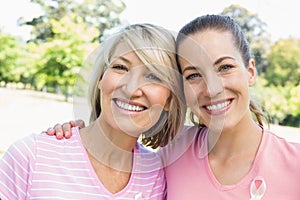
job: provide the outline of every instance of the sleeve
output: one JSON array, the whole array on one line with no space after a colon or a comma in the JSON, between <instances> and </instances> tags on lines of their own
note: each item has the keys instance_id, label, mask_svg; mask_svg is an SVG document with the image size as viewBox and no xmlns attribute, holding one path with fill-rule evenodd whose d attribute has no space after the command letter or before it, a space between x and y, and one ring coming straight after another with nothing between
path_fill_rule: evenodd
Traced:
<instances>
[{"instance_id":1,"label":"sleeve","mask_svg":"<svg viewBox=\"0 0 300 200\"><path fill-rule=\"evenodd\" d=\"M35 140L33 135L25 138L17 141L10 146L3 156L0 161L0 200L21 200L26 199L28 193L27 191L31 184L31 177L33 169L33 164L35 160Z\"/></svg>"}]
</instances>

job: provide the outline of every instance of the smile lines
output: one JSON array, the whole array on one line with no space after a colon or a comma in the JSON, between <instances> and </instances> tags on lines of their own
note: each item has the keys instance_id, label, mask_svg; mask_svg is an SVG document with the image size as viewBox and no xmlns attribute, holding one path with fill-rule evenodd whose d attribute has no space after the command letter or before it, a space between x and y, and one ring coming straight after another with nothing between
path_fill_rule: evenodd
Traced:
<instances>
[{"instance_id":1,"label":"smile lines","mask_svg":"<svg viewBox=\"0 0 300 200\"><path fill-rule=\"evenodd\" d=\"M118 107L129 111L133 111L137 112L145 110L146 108L142 106L133 105L126 103L125 102L114 99L114 101Z\"/></svg>"}]
</instances>

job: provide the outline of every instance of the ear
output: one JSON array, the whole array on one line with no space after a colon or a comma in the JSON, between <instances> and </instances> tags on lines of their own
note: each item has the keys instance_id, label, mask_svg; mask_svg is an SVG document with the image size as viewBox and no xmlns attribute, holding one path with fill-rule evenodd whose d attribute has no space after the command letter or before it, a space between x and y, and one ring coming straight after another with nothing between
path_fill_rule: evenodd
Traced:
<instances>
[{"instance_id":1,"label":"ear","mask_svg":"<svg viewBox=\"0 0 300 200\"><path fill-rule=\"evenodd\" d=\"M254 59L250 59L247 71L248 71L249 79L248 77L248 81L250 88L252 85L253 87L256 81L257 72Z\"/></svg>"}]
</instances>

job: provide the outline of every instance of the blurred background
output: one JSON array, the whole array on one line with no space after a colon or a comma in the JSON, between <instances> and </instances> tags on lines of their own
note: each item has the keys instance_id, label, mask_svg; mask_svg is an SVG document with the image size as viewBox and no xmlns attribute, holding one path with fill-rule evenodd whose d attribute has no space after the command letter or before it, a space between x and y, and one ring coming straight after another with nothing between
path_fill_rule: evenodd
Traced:
<instances>
[{"instance_id":1,"label":"blurred background","mask_svg":"<svg viewBox=\"0 0 300 200\"><path fill-rule=\"evenodd\" d=\"M228 15L236 19L246 33L250 41L257 65L259 75L257 87L253 88L253 92L268 112L272 124L271 128L277 133L291 140L300 142L300 27L298 22L300 15L296 1L290 0L281 1L261 0L232 0L228 1L192 0L177 1L167 0L162 1L156 0L149 1L141 0L16 0L0 1L0 128L0 156L13 141L32 133L38 133L56 124L79 118L87 120L87 113L84 102L78 101L73 96L84 94L85 88L74 88L78 74L82 69L85 59L103 39L109 33L119 27L128 24L144 22L160 25L174 32L178 32L181 26L198 16L206 14L221 14Z\"/></svg>"}]
</instances>

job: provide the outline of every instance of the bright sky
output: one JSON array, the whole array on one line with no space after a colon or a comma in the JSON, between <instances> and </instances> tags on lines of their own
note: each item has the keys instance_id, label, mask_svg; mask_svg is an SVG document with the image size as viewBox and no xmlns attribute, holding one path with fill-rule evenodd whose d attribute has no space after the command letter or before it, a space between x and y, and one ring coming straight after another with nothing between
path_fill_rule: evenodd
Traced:
<instances>
[{"instance_id":1,"label":"bright sky","mask_svg":"<svg viewBox=\"0 0 300 200\"><path fill-rule=\"evenodd\" d=\"M299 22L300 16L299 7L297 1L293 0L221 0L217 1L209 0L185 0L181 1L167 0L124 0L127 6L127 10L122 15L123 20L131 23L146 22L160 25L172 31L177 31L186 23L198 16L206 14L220 13L225 8L232 4L237 4L247 9L252 13L257 14L259 18L267 24L267 29L271 36L273 41L282 38L295 37L300 38L300 29ZM17 26L17 19L22 16L29 19L39 13L37 6L28 2L31 0L12 0L8 1L0 0L0 28L7 32L16 35L21 35L27 39L29 36L29 28L21 28Z\"/></svg>"}]
</instances>

